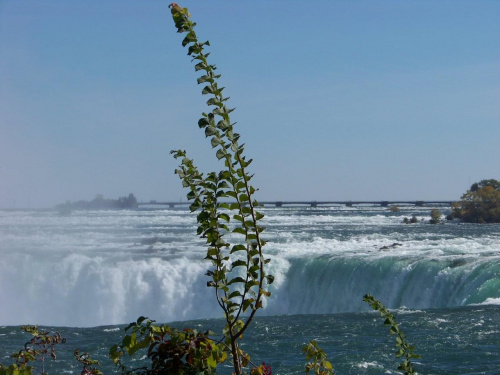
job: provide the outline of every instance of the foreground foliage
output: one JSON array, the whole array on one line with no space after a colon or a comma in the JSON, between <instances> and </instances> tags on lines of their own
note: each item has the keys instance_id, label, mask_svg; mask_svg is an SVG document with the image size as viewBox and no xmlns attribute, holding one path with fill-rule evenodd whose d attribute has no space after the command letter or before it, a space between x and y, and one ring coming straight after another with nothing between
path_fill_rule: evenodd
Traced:
<instances>
[{"instance_id":1,"label":"foreground foliage","mask_svg":"<svg viewBox=\"0 0 500 375\"><path fill-rule=\"evenodd\" d=\"M234 127L229 114L234 110L227 107L228 98L223 95L223 88L218 83L220 75L215 73L216 67L208 62L209 53L204 52L204 47L210 45L208 41L202 42L198 41L188 10L173 3L170 7L178 33L187 33L181 44L188 48L188 53L196 63L195 70L203 73L197 80L198 84L203 84L202 94L209 96L207 104L210 108L209 113L203 113L197 125L203 130L216 152L215 157L223 162L224 167L220 172L200 173L192 160L187 157L186 151L180 150L171 151L175 158L182 161L175 173L181 178L184 187L189 189L187 197L192 203L190 207L191 211L198 211L197 220L199 225L197 233L205 239L208 246L206 258L213 266L206 273L212 279L206 284L215 290L216 299L223 312L226 323L223 342L230 349L235 375L240 375L249 362L249 357L238 347L238 342L249 325L258 309L263 308L264 298L271 296L268 287L274 280L274 276L266 274L265 266L271 259L264 259L263 248L266 242L261 239L261 234L265 229L258 224L264 215L255 209L260 205L252 197L256 190L250 183L252 176L246 171L252 160L244 157L244 145L239 142L240 135L234 132ZM242 241L231 244L226 237L230 234L234 237L240 237Z\"/></svg>"},{"instance_id":2,"label":"foreground foliage","mask_svg":"<svg viewBox=\"0 0 500 375\"><path fill-rule=\"evenodd\" d=\"M416 374L411 359L418 359L422 357L414 352L414 348L411 344L407 342L404 334L401 330L392 313L390 313L382 303L372 296L368 294L364 296L363 300L369 304L374 310L379 311L380 315L385 319L383 324L390 326L390 334L396 335L396 345L397 351L395 354L397 358L404 358L398 367L398 370L404 371L404 375L409 375Z\"/></svg>"},{"instance_id":3,"label":"foreground foliage","mask_svg":"<svg viewBox=\"0 0 500 375\"><path fill-rule=\"evenodd\" d=\"M44 375L48 374L46 360L56 360L56 346L66 343L66 339L62 337L59 332L52 332L41 330L36 326L22 326L21 329L32 337L24 344L24 348L18 352L14 353L11 357L15 359L15 363L7 367L0 364L0 375L28 375L39 374ZM73 351L75 358L82 366L81 375L103 375L95 366L100 364L97 360L92 360L88 353L79 354L79 348Z\"/></svg>"},{"instance_id":4,"label":"foreground foliage","mask_svg":"<svg viewBox=\"0 0 500 375\"><path fill-rule=\"evenodd\" d=\"M227 359L228 347L221 341L211 338L215 333L208 331L203 333L187 328L180 331L164 324L156 325L154 321L144 317L140 317L125 328L126 333L121 342L111 347L109 351L109 357L120 370L121 375L207 375L216 374L217 367ZM32 336L23 349L11 355L17 361L8 367L0 365L0 375L31 375L35 374L48 375L45 364L46 359L56 360L56 345L66 343L66 339L56 332L39 331L38 326L23 326L23 330ZM404 358L397 368L407 375L416 374L411 360L421 357L414 353L414 347L409 344L394 317L380 301L369 295L365 295L363 299L384 318L384 324L390 326L389 332L396 335L396 358ZM333 367L326 354L316 341L312 340L302 348L306 356L305 374L324 375L335 375ZM99 362L92 359L89 353L80 354L77 348L73 355L82 367L80 375L104 375L97 367ZM127 368L128 358L140 352L147 358L146 364L138 367ZM264 362L258 366L250 362L253 366L249 375L272 375L272 368Z\"/></svg>"},{"instance_id":5,"label":"foreground foliage","mask_svg":"<svg viewBox=\"0 0 500 375\"><path fill-rule=\"evenodd\" d=\"M306 363L305 374L309 374L311 372L316 375L334 375L333 365L327 360L327 356L325 352L319 347L316 341L311 340L307 345L303 347L303 351L306 355L306 361L310 362Z\"/></svg>"},{"instance_id":6,"label":"foreground foliage","mask_svg":"<svg viewBox=\"0 0 500 375\"><path fill-rule=\"evenodd\" d=\"M125 375L148 375L159 374L170 375L215 374L217 365L225 361L227 357L224 345L215 342L208 337L210 332L201 333L187 328L182 331L174 329L167 325L154 325L154 321L141 316L135 323L131 323L124 331L131 333L125 335L121 343L110 348L110 357L117 366L121 368L121 373ZM128 370L123 360L125 353L131 356L142 349L146 349L150 365Z\"/></svg>"}]
</instances>

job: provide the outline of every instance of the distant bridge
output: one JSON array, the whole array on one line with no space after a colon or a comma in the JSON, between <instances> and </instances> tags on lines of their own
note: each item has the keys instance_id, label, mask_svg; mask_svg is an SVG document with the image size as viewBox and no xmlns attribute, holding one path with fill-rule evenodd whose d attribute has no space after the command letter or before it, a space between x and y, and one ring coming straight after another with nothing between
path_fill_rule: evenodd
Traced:
<instances>
[{"instance_id":1,"label":"distant bridge","mask_svg":"<svg viewBox=\"0 0 500 375\"><path fill-rule=\"evenodd\" d=\"M387 207L395 205L407 205L419 207L430 206L450 206L454 201L424 201L420 200L414 201L397 200L395 201L259 201L259 206L267 206L271 205L275 207L292 206L308 206L312 207L325 206L334 206L341 205L349 207L362 205ZM154 200L147 202L139 202L138 206L167 206L170 208L174 208L177 206L186 206L192 204L189 202L161 202Z\"/></svg>"}]
</instances>

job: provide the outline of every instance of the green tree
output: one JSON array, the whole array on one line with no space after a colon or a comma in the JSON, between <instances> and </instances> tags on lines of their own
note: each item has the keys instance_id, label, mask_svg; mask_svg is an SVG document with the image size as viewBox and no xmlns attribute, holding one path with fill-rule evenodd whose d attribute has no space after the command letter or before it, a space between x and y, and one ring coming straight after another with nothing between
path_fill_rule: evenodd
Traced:
<instances>
[{"instance_id":1,"label":"green tree","mask_svg":"<svg viewBox=\"0 0 500 375\"><path fill-rule=\"evenodd\" d=\"M459 218L466 222L477 223L500 223L500 182L493 179L483 180L478 183L474 183L468 191L463 195L455 208L449 218Z\"/></svg>"},{"instance_id":2,"label":"green tree","mask_svg":"<svg viewBox=\"0 0 500 375\"><path fill-rule=\"evenodd\" d=\"M471 192L475 192L485 187L490 186L496 190L500 190L500 181L493 179L484 179L480 181L480 182L472 184L471 188L470 189Z\"/></svg>"}]
</instances>

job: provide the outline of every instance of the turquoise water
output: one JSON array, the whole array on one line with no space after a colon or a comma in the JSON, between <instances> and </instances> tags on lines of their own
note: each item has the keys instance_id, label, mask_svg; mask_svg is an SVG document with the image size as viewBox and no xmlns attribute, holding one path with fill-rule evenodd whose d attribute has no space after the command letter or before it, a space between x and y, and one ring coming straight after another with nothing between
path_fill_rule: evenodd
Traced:
<instances>
[{"instance_id":1,"label":"turquoise water","mask_svg":"<svg viewBox=\"0 0 500 375\"><path fill-rule=\"evenodd\" d=\"M337 374L396 374L398 362L394 355L394 337L389 334L380 317L374 313L341 313L326 315L297 315L258 317L244 340L243 348L259 364L263 361L272 366L273 374L304 374L305 357L300 349L311 339L316 340L328 355ZM422 311L406 310L395 312L408 341L415 345L415 351L423 357L415 362L415 367L420 374L500 374L500 308L496 306L478 306L447 309L434 309ZM106 374L118 372L107 357L109 347L120 340L124 326L103 326L92 328L57 328L67 339L67 343L59 347L57 361L49 365L49 374L78 373L79 368L72 355L74 348L93 353L93 357L101 361L100 369ZM11 353L19 350L26 339L18 327L0 327L0 353ZM200 330L209 329L220 331L223 325L222 320L199 320L173 323L177 328L190 327ZM230 375L231 371L228 363L218 373ZM141 364L138 357L131 365L136 366ZM9 363L5 355L0 361Z\"/></svg>"},{"instance_id":2,"label":"turquoise water","mask_svg":"<svg viewBox=\"0 0 500 375\"><path fill-rule=\"evenodd\" d=\"M393 213L381 207L317 207L277 208L265 207L266 251L271 260L270 271L275 277L271 296L245 340L246 349L258 363L264 361L272 366L274 374L303 374L304 357L300 348L310 339L317 339L328 354L338 374L371 374L396 373L397 361L393 355L394 338L389 336L379 317L362 302L363 294L371 293L396 312L402 328L423 358L417 361L417 370L423 374L500 374L500 226L447 222L441 225L428 225L430 208L403 207L401 212ZM74 347L93 352L102 360L104 373L112 373L112 367L106 359L108 347L117 342L124 325L144 314L160 322L182 322L175 325L221 330L220 311L206 285L203 240L196 238L196 219L186 209L170 210L108 211L76 211L67 215L49 211L0 211L0 354L0 362L8 362L6 355L20 349L25 341L18 327L22 324L38 324L44 327L57 327L67 339L67 354L62 349L53 373L80 373L71 358ZM404 225L401 219L415 215L419 218L418 224Z\"/></svg>"}]
</instances>

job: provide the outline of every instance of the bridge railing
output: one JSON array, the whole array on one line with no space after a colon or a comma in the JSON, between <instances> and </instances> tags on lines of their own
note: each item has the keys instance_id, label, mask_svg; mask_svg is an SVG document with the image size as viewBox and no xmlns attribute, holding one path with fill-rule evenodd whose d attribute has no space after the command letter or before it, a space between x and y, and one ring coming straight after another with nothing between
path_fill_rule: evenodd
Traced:
<instances>
[{"instance_id":1,"label":"bridge railing","mask_svg":"<svg viewBox=\"0 0 500 375\"><path fill-rule=\"evenodd\" d=\"M426 201L420 200L408 201L399 200L395 201L259 201L259 205L279 207L288 206L290 207L295 206L308 206L312 207L325 206L343 206L350 207L364 205L387 207L394 205L406 205L419 207L430 206L451 206L454 201ZM170 208L174 208L178 206L185 206L190 204L190 202L162 202L153 200L148 202L139 202L138 206L167 206Z\"/></svg>"}]
</instances>

